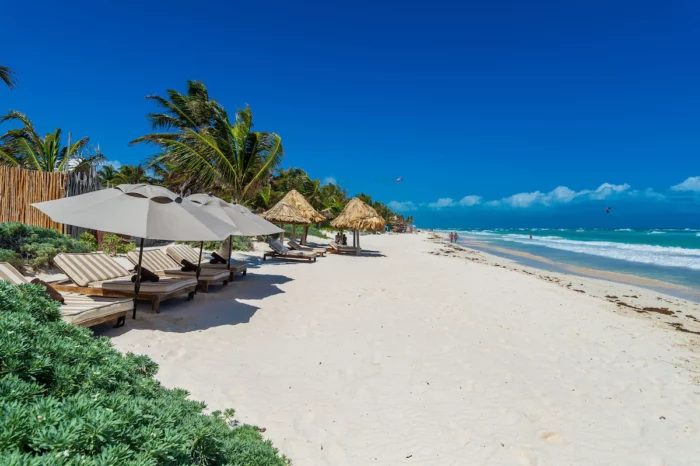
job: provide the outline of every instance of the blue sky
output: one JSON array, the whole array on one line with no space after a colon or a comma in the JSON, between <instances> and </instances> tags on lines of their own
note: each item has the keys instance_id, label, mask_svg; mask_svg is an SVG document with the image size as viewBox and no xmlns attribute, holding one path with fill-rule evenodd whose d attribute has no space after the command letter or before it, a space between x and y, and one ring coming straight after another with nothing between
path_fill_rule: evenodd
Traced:
<instances>
[{"instance_id":1,"label":"blue sky","mask_svg":"<svg viewBox=\"0 0 700 466\"><path fill-rule=\"evenodd\" d=\"M424 226L555 226L568 222L591 223L621 222L635 226L697 226L700 162L700 3L692 1L630 1L352 2L130 2L34 2L30 9L19 1L3 6L4 45L0 51L0 62L15 69L21 86L12 92L0 87L0 108L24 111L43 133L60 127L77 137L88 136L110 159L135 164L152 153L147 147L129 147L127 142L149 131L144 114L154 109L143 97L172 88L184 90L186 79L201 79L216 99L230 109L251 104L257 130L278 132L283 138L287 166L301 166L315 178L332 178L355 194L362 191L413 214ZM601 209L612 204L614 215L600 216Z\"/></svg>"}]
</instances>

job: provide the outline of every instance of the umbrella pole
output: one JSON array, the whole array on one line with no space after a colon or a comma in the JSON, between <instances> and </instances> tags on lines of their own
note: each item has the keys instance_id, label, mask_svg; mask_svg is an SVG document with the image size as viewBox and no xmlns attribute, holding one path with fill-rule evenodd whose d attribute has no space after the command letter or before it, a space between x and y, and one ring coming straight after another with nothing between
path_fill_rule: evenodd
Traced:
<instances>
[{"instance_id":1,"label":"umbrella pole","mask_svg":"<svg viewBox=\"0 0 700 466\"><path fill-rule=\"evenodd\" d=\"M360 232L358 229L357 234L357 248L360 249Z\"/></svg>"},{"instance_id":2,"label":"umbrella pole","mask_svg":"<svg viewBox=\"0 0 700 466\"><path fill-rule=\"evenodd\" d=\"M353 247L356 247L356 230L353 230Z\"/></svg>"},{"instance_id":3,"label":"umbrella pole","mask_svg":"<svg viewBox=\"0 0 700 466\"><path fill-rule=\"evenodd\" d=\"M137 307L138 298L140 289L141 275L142 258L144 241L143 237L140 240L139 254L139 258L137 267L136 272L137 272L136 279L134 287L134 299L132 319L135 319Z\"/></svg>"},{"instance_id":4,"label":"umbrella pole","mask_svg":"<svg viewBox=\"0 0 700 466\"><path fill-rule=\"evenodd\" d=\"M196 273L197 288L195 288L195 292L199 286L199 280L201 268L201 263L203 248L204 241L203 240L200 244L199 259L198 265Z\"/></svg>"},{"instance_id":5,"label":"umbrella pole","mask_svg":"<svg viewBox=\"0 0 700 466\"><path fill-rule=\"evenodd\" d=\"M228 251L227 268L230 272L231 266L232 247L233 235L232 235L230 236L229 237L229 246Z\"/></svg>"},{"instance_id":6,"label":"umbrella pole","mask_svg":"<svg viewBox=\"0 0 700 466\"><path fill-rule=\"evenodd\" d=\"M304 225L303 236L301 242L302 245L306 245L307 243L308 230L309 226L307 224L305 227Z\"/></svg>"}]
</instances>

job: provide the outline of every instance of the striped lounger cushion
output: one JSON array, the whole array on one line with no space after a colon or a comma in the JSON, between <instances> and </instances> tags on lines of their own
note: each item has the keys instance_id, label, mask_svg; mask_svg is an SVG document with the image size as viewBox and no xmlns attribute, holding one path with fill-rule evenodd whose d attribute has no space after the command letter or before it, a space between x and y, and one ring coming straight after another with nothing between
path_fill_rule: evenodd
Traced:
<instances>
[{"instance_id":1,"label":"striped lounger cushion","mask_svg":"<svg viewBox=\"0 0 700 466\"><path fill-rule=\"evenodd\" d=\"M169 256L180 264L183 260L187 260L195 264L199 261L199 252L186 245L173 245L175 246L168 247L166 251ZM231 270L237 273L247 271L247 263L233 260L231 262ZM200 265L204 268L217 269L227 269L227 264L209 264L208 262L204 262ZM203 261L206 259L202 258Z\"/></svg>"},{"instance_id":2,"label":"striped lounger cushion","mask_svg":"<svg viewBox=\"0 0 700 466\"><path fill-rule=\"evenodd\" d=\"M77 325L100 318L123 313L132 308L133 304L131 300L126 299L94 297L84 296L73 293L61 293L66 303L60 307L60 311L65 322ZM13 267L7 263L0 263L0 279L9 281L17 285L30 283L27 279Z\"/></svg>"},{"instance_id":3,"label":"striped lounger cushion","mask_svg":"<svg viewBox=\"0 0 700 466\"><path fill-rule=\"evenodd\" d=\"M182 266L169 257L160 250L143 251L142 265L149 270L160 275L179 277L195 277L196 272L184 272L180 270ZM226 281L229 275L227 271L221 271L213 269L202 269L200 272L200 280L209 281ZM139 259L139 253L136 251L132 251L127 254L128 259L136 265Z\"/></svg>"},{"instance_id":4,"label":"striped lounger cushion","mask_svg":"<svg viewBox=\"0 0 700 466\"><path fill-rule=\"evenodd\" d=\"M86 287L101 288L107 290L133 292L134 285L131 281L132 274L125 269L110 257L103 253L68 254L61 253L54 258L54 263L75 283L79 286ZM143 282L139 291L151 294L168 293L196 285L196 280L174 279L164 279L158 282Z\"/></svg>"}]
</instances>

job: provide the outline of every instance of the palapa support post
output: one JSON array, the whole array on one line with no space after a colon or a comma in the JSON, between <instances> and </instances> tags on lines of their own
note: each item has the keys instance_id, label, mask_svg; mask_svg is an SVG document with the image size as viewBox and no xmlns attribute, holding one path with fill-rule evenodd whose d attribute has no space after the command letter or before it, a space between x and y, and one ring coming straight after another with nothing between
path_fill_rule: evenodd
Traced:
<instances>
[{"instance_id":1,"label":"palapa support post","mask_svg":"<svg viewBox=\"0 0 700 466\"><path fill-rule=\"evenodd\" d=\"M196 275L197 286L195 289L195 293L197 289L199 285L199 280L201 269L201 262L203 250L203 246L204 242L203 240L200 244L199 259Z\"/></svg>"},{"instance_id":2,"label":"palapa support post","mask_svg":"<svg viewBox=\"0 0 700 466\"><path fill-rule=\"evenodd\" d=\"M284 231L285 224L283 223L281 223L281 227L282 231L280 234L280 242L283 243L285 238L285 229Z\"/></svg>"},{"instance_id":3,"label":"palapa support post","mask_svg":"<svg viewBox=\"0 0 700 466\"><path fill-rule=\"evenodd\" d=\"M357 230L357 248L360 249L360 230Z\"/></svg>"},{"instance_id":4,"label":"palapa support post","mask_svg":"<svg viewBox=\"0 0 700 466\"><path fill-rule=\"evenodd\" d=\"M301 240L301 244L304 245L308 244L307 243L307 239L309 226L307 225L305 225L303 231L303 235Z\"/></svg>"},{"instance_id":5,"label":"palapa support post","mask_svg":"<svg viewBox=\"0 0 700 466\"><path fill-rule=\"evenodd\" d=\"M139 254L139 258L138 263L136 270L136 278L134 288L134 301L133 308L132 319L135 319L137 308L138 298L140 289L142 260L143 250L144 244L144 240L142 237L140 240Z\"/></svg>"},{"instance_id":6,"label":"palapa support post","mask_svg":"<svg viewBox=\"0 0 700 466\"><path fill-rule=\"evenodd\" d=\"M229 238L228 258L227 259L227 268L230 272L231 266L232 246L233 236L234 235L230 235Z\"/></svg>"}]
</instances>

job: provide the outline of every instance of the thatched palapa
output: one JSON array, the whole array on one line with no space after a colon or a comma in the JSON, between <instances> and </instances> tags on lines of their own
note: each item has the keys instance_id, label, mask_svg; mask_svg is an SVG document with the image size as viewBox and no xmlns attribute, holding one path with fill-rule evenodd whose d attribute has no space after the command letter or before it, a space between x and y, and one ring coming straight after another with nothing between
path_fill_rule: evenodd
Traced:
<instances>
[{"instance_id":1,"label":"thatched palapa","mask_svg":"<svg viewBox=\"0 0 700 466\"><path fill-rule=\"evenodd\" d=\"M321 222L327 218L320 213L296 190L293 189L288 192L280 202L283 202L288 204L295 208L299 213L312 223Z\"/></svg>"},{"instance_id":2,"label":"thatched palapa","mask_svg":"<svg viewBox=\"0 0 700 466\"><path fill-rule=\"evenodd\" d=\"M269 210L260 215L261 217L270 222L284 224L296 224L307 225L312 222L305 217L294 207L286 202L280 201Z\"/></svg>"},{"instance_id":3,"label":"thatched palapa","mask_svg":"<svg viewBox=\"0 0 700 466\"><path fill-rule=\"evenodd\" d=\"M376 210L356 197L351 200L345 207L341 213L331 222L332 226L339 229L366 230L380 230L384 228L385 220L378 214Z\"/></svg>"}]
</instances>

